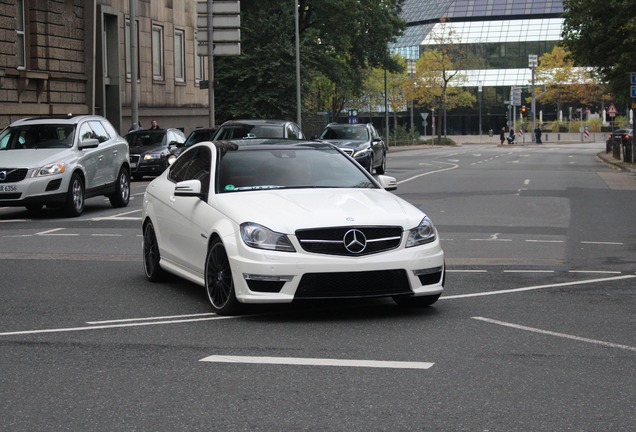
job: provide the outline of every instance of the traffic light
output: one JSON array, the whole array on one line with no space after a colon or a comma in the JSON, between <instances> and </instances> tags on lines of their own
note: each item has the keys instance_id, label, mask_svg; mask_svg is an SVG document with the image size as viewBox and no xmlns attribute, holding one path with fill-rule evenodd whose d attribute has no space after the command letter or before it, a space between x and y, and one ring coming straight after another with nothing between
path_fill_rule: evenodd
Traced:
<instances>
[{"instance_id":1,"label":"traffic light","mask_svg":"<svg viewBox=\"0 0 636 432\"><path fill-rule=\"evenodd\" d=\"M527 111L526 106L522 106L521 109L521 114L526 114Z\"/></svg>"}]
</instances>

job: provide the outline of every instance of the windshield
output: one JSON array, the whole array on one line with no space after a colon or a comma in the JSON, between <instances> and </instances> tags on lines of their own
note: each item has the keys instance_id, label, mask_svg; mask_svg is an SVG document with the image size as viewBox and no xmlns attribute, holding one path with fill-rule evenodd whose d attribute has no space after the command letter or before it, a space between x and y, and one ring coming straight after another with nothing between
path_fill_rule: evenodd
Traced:
<instances>
[{"instance_id":1,"label":"windshield","mask_svg":"<svg viewBox=\"0 0 636 432\"><path fill-rule=\"evenodd\" d=\"M162 143L166 134L166 130L160 130L158 131L152 131L136 132L128 134L124 137L128 143L130 147L149 146L157 146L162 145Z\"/></svg>"},{"instance_id":2,"label":"windshield","mask_svg":"<svg viewBox=\"0 0 636 432\"><path fill-rule=\"evenodd\" d=\"M367 127L336 126L331 126L324 129L319 138L327 140L368 140L368 132L366 128Z\"/></svg>"},{"instance_id":3,"label":"windshield","mask_svg":"<svg viewBox=\"0 0 636 432\"><path fill-rule=\"evenodd\" d=\"M257 190L279 188L373 188L377 187L368 175L349 159L335 149L331 148L292 148L287 149L264 149L252 148L226 152L220 159L218 192L223 193L250 190Z\"/></svg>"},{"instance_id":4,"label":"windshield","mask_svg":"<svg viewBox=\"0 0 636 432\"><path fill-rule=\"evenodd\" d=\"M7 128L0 133L0 150L48 149L53 148L71 148L73 145L75 126L66 124L61 125L57 124L39 124L37 125L27 125Z\"/></svg>"}]
</instances>

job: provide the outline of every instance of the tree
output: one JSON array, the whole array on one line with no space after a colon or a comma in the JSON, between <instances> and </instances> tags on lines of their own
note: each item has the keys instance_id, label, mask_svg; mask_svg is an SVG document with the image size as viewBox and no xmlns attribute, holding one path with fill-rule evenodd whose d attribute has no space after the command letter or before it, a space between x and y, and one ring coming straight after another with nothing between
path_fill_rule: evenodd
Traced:
<instances>
[{"instance_id":1,"label":"tree","mask_svg":"<svg viewBox=\"0 0 636 432\"><path fill-rule=\"evenodd\" d=\"M386 100L393 114L393 127L397 129L397 112L402 110L405 106L407 101L405 91L408 78L406 66L406 59L398 54L393 54L392 59L401 69L395 72L387 71L382 68L376 68L372 69L364 83L364 88L363 92L371 107L383 106L385 103L385 92L386 94Z\"/></svg>"},{"instance_id":2,"label":"tree","mask_svg":"<svg viewBox=\"0 0 636 432\"><path fill-rule=\"evenodd\" d=\"M607 83L616 99L625 101L630 97L629 86L629 72L636 71L634 60L636 56L636 9L632 0L564 0L564 25L562 37L565 48L569 50L574 60L577 65L593 67L602 81Z\"/></svg>"},{"instance_id":3,"label":"tree","mask_svg":"<svg viewBox=\"0 0 636 432\"><path fill-rule=\"evenodd\" d=\"M415 75L408 83L406 89L407 98L416 100L421 105L429 107L434 110L438 111L437 118L438 123L437 128L438 140L441 144L442 128L442 120L444 125L443 132L445 136L446 115L448 110L459 107L473 105L476 100L474 95L460 86L466 79L455 66L454 59L461 57L461 51L454 47L454 32L451 28L448 34L443 27L439 33L431 35L431 39L435 41L435 48L427 49L417 61Z\"/></svg>"},{"instance_id":4,"label":"tree","mask_svg":"<svg viewBox=\"0 0 636 432\"><path fill-rule=\"evenodd\" d=\"M241 5L241 55L234 57L215 57L216 104L220 119L247 117L265 117L294 118L296 110L296 100L294 6L298 4L299 16L302 93L311 94L311 104L324 105L328 103L335 109L341 108L344 100L359 93L368 67L382 66L394 69L398 68L387 54L387 44L400 34L406 25L399 16L402 0L303 0L282 2L278 0L242 0ZM329 98L325 93L329 81L333 94Z\"/></svg>"},{"instance_id":5,"label":"tree","mask_svg":"<svg viewBox=\"0 0 636 432\"><path fill-rule=\"evenodd\" d=\"M543 103L552 103L557 105L557 112L561 112L561 103L575 103L583 105L603 101L605 87L592 77L587 68L575 67L574 61L564 47L556 45L551 53L546 53L541 56L535 72L535 85L545 85L545 92L538 97Z\"/></svg>"}]
</instances>

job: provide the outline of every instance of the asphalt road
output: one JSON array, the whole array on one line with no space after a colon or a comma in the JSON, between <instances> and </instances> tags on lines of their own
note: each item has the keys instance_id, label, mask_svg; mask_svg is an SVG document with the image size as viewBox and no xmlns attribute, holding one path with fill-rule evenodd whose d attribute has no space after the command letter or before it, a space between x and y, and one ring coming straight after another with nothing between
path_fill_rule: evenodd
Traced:
<instances>
[{"instance_id":1,"label":"asphalt road","mask_svg":"<svg viewBox=\"0 0 636 432\"><path fill-rule=\"evenodd\" d=\"M202 288L175 278L159 285L145 281L141 265L140 201L147 182L133 182L133 199L126 209L113 209L102 197L88 200L83 217L68 220L49 210L36 217L19 208L0 208L0 431L631 431L636 430L636 260L635 197L636 176L609 168L595 158L604 143L510 147L467 145L462 147L413 149L390 153L386 172L400 181L396 193L428 212L440 231L448 268L446 290L438 303L426 309L403 309L388 300L313 303L251 308L245 316L226 318L211 314Z\"/></svg>"}]
</instances>

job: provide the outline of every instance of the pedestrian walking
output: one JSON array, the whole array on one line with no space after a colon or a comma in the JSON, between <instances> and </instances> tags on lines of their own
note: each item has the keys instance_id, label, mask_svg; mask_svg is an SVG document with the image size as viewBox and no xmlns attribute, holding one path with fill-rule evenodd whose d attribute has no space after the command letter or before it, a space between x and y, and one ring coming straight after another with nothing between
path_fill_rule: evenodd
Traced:
<instances>
[{"instance_id":1,"label":"pedestrian walking","mask_svg":"<svg viewBox=\"0 0 636 432\"><path fill-rule=\"evenodd\" d=\"M503 127L501 128L500 137L501 145L503 146L505 141L506 141L505 131L505 127Z\"/></svg>"},{"instance_id":2,"label":"pedestrian walking","mask_svg":"<svg viewBox=\"0 0 636 432\"><path fill-rule=\"evenodd\" d=\"M535 143L538 144L542 144L542 131L539 125L536 125L538 126L534 129L535 139Z\"/></svg>"}]
</instances>

